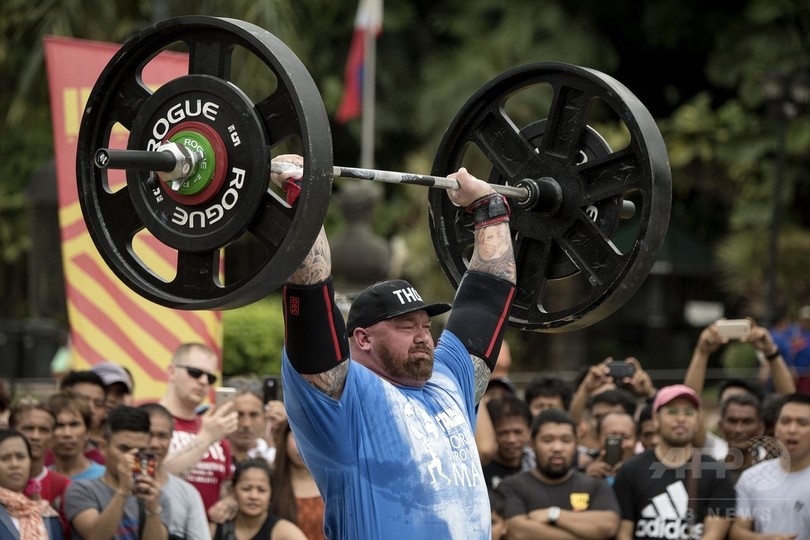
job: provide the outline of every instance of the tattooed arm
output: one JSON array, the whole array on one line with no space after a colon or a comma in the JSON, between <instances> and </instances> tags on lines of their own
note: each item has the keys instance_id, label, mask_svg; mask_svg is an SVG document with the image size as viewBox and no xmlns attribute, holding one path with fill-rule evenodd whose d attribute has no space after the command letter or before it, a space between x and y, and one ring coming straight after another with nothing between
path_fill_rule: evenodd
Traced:
<instances>
[{"instance_id":1,"label":"tattooed arm","mask_svg":"<svg viewBox=\"0 0 810 540\"><path fill-rule=\"evenodd\" d=\"M480 228L475 231L475 244L473 256L470 261L469 270L493 276L513 284L516 282L516 269L509 225L507 221ZM448 195L453 203L463 208L467 207L477 199L495 192L489 184L470 175L464 168L449 176L456 179L460 185L460 190L448 190Z\"/></svg>"},{"instance_id":2,"label":"tattooed arm","mask_svg":"<svg viewBox=\"0 0 810 540\"><path fill-rule=\"evenodd\" d=\"M285 345L290 362L305 380L329 397L339 399L343 391L348 370L348 345L342 316L334 305L334 295L331 284L331 252L325 232L322 226L318 235L306 257L288 279L285 288L285 320L287 339ZM273 182L282 188L286 180L300 178L300 169L270 175ZM274 159L303 166L303 157L295 155L283 155ZM294 308L290 302L290 298L294 298Z\"/></svg>"},{"instance_id":3,"label":"tattooed arm","mask_svg":"<svg viewBox=\"0 0 810 540\"><path fill-rule=\"evenodd\" d=\"M468 271L459 286L447 328L462 341L470 354L475 371L475 387L473 399L476 404L485 390L491 373L495 366L505 327L505 322L513 296L516 279L516 268L508 220L480 223L475 231L475 245ZM476 201L495 192L492 186L471 176L464 168L450 176L459 180L460 190L448 190L448 195L454 204L467 209Z\"/></svg>"}]
</instances>

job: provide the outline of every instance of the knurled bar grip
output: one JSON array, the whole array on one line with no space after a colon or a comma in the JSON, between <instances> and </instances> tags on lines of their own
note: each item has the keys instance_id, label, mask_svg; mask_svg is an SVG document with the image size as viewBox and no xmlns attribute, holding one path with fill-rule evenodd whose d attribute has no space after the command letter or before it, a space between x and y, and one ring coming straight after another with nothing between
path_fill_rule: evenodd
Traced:
<instances>
[{"instance_id":1,"label":"knurled bar grip","mask_svg":"<svg viewBox=\"0 0 810 540\"><path fill-rule=\"evenodd\" d=\"M450 189L459 189L459 184L455 179L426 175L349 167L333 166L333 174L334 178L346 178L366 180L385 183L418 185L435 188ZM530 194L526 188L494 184L490 186L498 193L510 198L527 199ZM271 172L282 173L298 167L294 164L286 162L271 162Z\"/></svg>"},{"instance_id":2,"label":"knurled bar grip","mask_svg":"<svg viewBox=\"0 0 810 540\"><path fill-rule=\"evenodd\" d=\"M150 171L169 172L173 171L177 165L177 159L171 152L165 151L116 150L102 148L97 151L94 157L96 167L101 168Z\"/></svg>"}]
</instances>

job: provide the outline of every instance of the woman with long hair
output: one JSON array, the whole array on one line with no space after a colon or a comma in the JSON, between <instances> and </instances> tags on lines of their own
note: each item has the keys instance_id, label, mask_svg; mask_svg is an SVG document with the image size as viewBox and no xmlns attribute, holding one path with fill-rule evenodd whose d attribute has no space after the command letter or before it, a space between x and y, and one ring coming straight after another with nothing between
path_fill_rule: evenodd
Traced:
<instances>
[{"instance_id":1,"label":"woman with long hair","mask_svg":"<svg viewBox=\"0 0 810 540\"><path fill-rule=\"evenodd\" d=\"M51 508L47 501L39 499L35 500L30 499L23 493L30 480L31 464L31 451L29 443L22 434L12 429L0 429L0 538L18 540L63 540L62 529L56 511Z\"/></svg>"},{"instance_id":2,"label":"woman with long hair","mask_svg":"<svg viewBox=\"0 0 810 540\"><path fill-rule=\"evenodd\" d=\"M213 540L306 540L304 533L292 522L270 513L270 502L272 490L271 481L272 473L269 465L264 459L248 459L240 462L236 467L232 480L232 492L237 505L237 514L234 519L221 524L211 524Z\"/></svg>"},{"instance_id":3,"label":"woman with long hair","mask_svg":"<svg viewBox=\"0 0 810 540\"><path fill-rule=\"evenodd\" d=\"M279 423L276 433L276 455L273 468L274 474L274 489L270 511L295 523L305 533L308 540L325 540L323 527L324 517L324 503L313 477L301 458L296 445L295 438L288 423L285 419Z\"/></svg>"}]
</instances>

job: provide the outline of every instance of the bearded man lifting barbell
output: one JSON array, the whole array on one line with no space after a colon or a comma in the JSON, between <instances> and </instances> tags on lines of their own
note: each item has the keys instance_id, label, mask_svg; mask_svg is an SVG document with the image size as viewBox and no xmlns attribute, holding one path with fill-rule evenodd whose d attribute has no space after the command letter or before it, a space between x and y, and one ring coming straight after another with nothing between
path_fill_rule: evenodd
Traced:
<instances>
[{"instance_id":1,"label":"bearded man lifting barbell","mask_svg":"<svg viewBox=\"0 0 810 540\"><path fill-rule=\"evenodd\" d=\"M102 257L122 282L145 298L175 309L229 309L247 305L275 291L285 281L286 336L284 377L291 424L326 501L326 533L332 538L488 538L490 513L472 433L475 405L497 357L507 317L513 328L549 332L570 331L596 323L620 307L644 282L664 241L671 205L671 175L664 141L650 113L626 87L605 73L568 64L540 62L512 68L481 87L458 112L439 145L431 176L333 166L328 116L314 81L304 65L284 43L263 28L232 19L192 16L163 21L131 38L107 64L85 105L77 146L78 194L88 231ZM458 291L447 327L435 349L428 330L430 317L451 309L447 304L426 304L412 286L405 281L384 282L362 293L354 302L346 329L333 301L328 244L322 230L333 179L340 177L450 189L449 197L436 190L430 195L431 238L444 274ZM143 68L163 50L175 50L180 43L189 51L189 72L151 91L142 81ZM233 51L246 51L272 74L255 101L236 85ZM220 276L222 252L244 237L257 242L258 264L236 276ZM308 164L301 174L271 167L285 160L303 164L301 157L279 156L270 164L271 151L288 138L296 138ZM134 239L144 231L173 251L155 267L138 255ZM615 151L592 125L618 118L628 137ZM545 302L555 296L552 284L571 277L585 290L572 303ZM274 182L289 187L296 174L302 178L297 204L267 188L268 165ZM464 163L478 163L482 154L490 163L487 185L463 171L444 177ZM532 98L532 108L506 106L538 87L553 94L549 102ZM113 150L110 125L128 129L127 150ZM116 190L106 169L126 169L126 185ZM501 195L512 198L516 214L508 226L509 206Z\"/></svg>"},{"instance_id":2,"label":"bearded man lifting barbell","mask_svg":"<svg viewBox=\"0 0 810 540\"><path fill-rule=\"evenodd\" d=\"M449 198L472 218L477 243L468 271L458 289L447 325L434 349L430 317L449 311L450 304L426 304L411 285L403 280L386 281L367 288L355 298L348 316L348 331L334 302L329 245L322 228L308 255L284 286L286 336L282 370L285 402L298 447L325 500L325 533L328 538L441 538L490 539L490 515L488 497L474 441L475 409L497 359L517 278L505 199L488 184L462 170L450 176L459 182L459 190L448 190ZM272 175L273 182L280 187L301 176L301 170ZM275 159L303 165L302 157L286 155Z\"/></svg>"}]
</instances>

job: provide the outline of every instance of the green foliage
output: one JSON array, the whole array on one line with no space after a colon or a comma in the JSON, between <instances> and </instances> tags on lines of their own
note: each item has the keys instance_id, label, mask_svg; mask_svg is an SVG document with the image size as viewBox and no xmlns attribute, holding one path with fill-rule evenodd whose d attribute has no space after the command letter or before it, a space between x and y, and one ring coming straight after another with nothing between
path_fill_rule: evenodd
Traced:
<instances>
[{"instance_id":1,"label":"green foliage","mask_svg":"<svg viewBox=\"0 0 810 540\"><path fill-rule=\"evenodd\" d=\"M378 168L429 172L439 140L458 109L480 86L505 70L527 62L563 61L599 69L624 82L655 114L667 142L674 179L673 222L711 246L719 245L718 257L729 302L762 303L767 253L766 246L780 138L764 104L762 78L772 69L810 68L810 4L805 0L745 0L735 3L626 0L615 4L596 0L538 2L490 0L416 0L386 3L383 32L378 43L376 160ZM119 42L152 23L153 11L163 7L165 17L199 14L232 17L250 21L273 32L294 51L312 74L330 116L335 114L343 88L343 73L358 1L293 0L5 0L0 7L0 67L5 77L0 90L0 239L0 306L9 297L6 291L23 291L28 242L27 211L20 195L31 173L53 153L41 37L49 34ZM778 288L787 301L809 299L807 214L809 183L810 122L806 112L793 120L787 131L783 228ZM439 270L427 226L427 197L423 188L386 187L375 221L376 231L407 246L403 273L432 298L448 299L453 293ZM225 371L277 372L282 330L277 297L225 314ZM360 137L360 122L331 126L336 164L356 164ZM235 59L238 85L250 93L260 79L251 63ZM610 125L598 126L610 142L622 135ZM327 228L331 234L341 226L339 216L330 211ZM11 307L15 314L26 308Z\"/></svg>"},{"instance_id":2,"label":"green foliage","mask_svg":"<svg viewBox=\"0 0 810 540\"><path fill-rule=\"evenodd\" d=\"M759 365L756 355L755 349L749 345L737 342L732 342L724 348L721 357L721 363L726 370L729 377L746 377L750 376L751 371Z\"/></svg>"},{"instance_id":3,"label":"green foliage","mask_svg":"<svg viewBox=\"0 0 810 540\"><path fill-rule=\"evenodd\" d=\"M272 295L256 303L237 309L223 312L224 339L223 344L223 371L225 376L248 374L280 374L282 349L284 341L284 331L281 298L277 295Z\"/></svg>"},{"instance_id":4,"label":"green foliage","mask_svg":"<svg viewBox=\"0 0 810 540\"><path fill-rule=\"evenodd\" d=\"M765 311L763 302L766 295L767 277L770 258L768 253L769 239L766 233L755 234L748 231L742 231L731 234L720 243L717 250L718 262L721 272L721 283L728 292L742 301L752 314L759 315ZM778 244L779 254L776 277L777 305L792 313L810 298L810 275L807 270L810 266L810 236L803 230L794 228L781 233Z\"/></svg>"}]
</instances>

